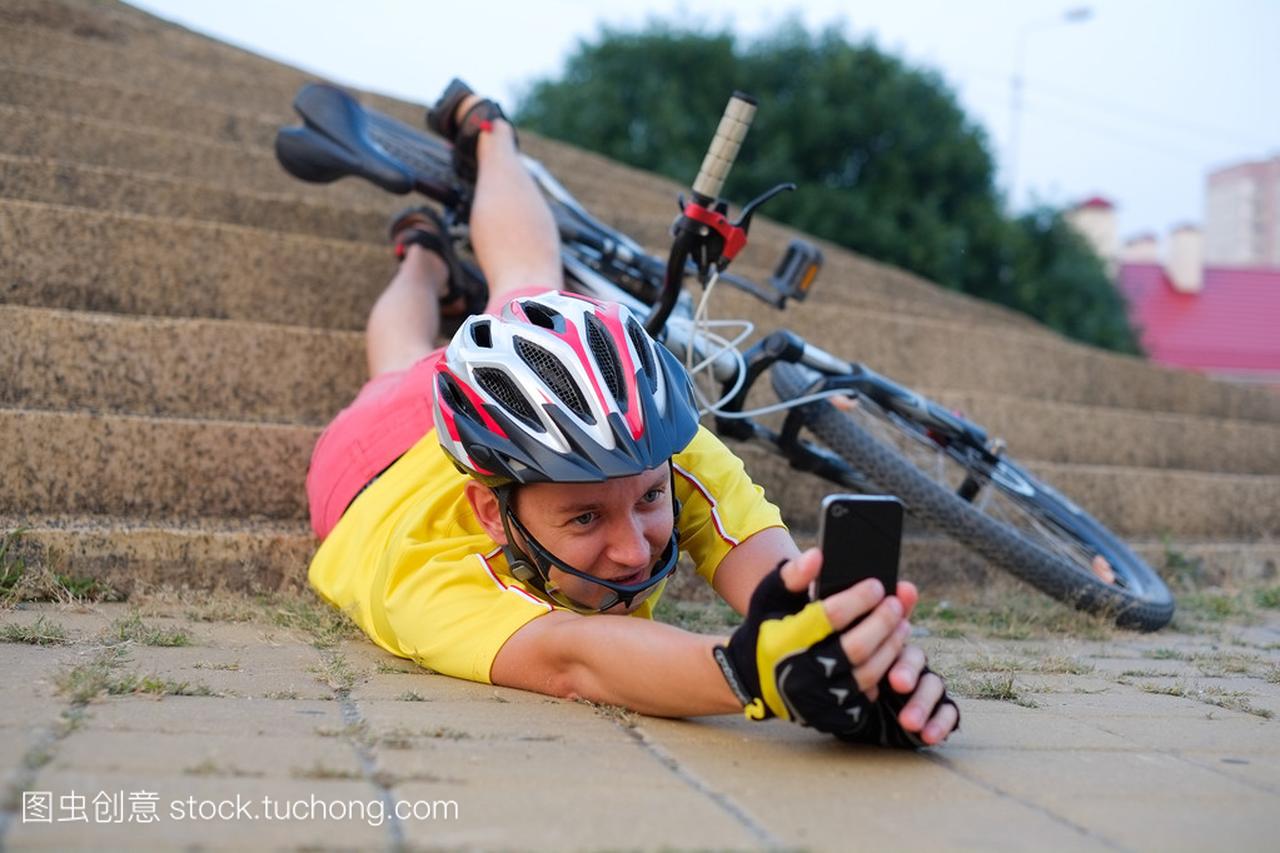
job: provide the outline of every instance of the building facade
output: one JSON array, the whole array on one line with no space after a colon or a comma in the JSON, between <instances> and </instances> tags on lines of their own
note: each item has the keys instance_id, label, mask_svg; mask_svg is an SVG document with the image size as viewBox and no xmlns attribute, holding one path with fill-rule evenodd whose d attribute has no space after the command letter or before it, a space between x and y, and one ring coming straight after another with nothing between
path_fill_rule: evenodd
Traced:
<instances>
[{"instance_id":1,"label":"building facade","mask_svg":"<svg viewBox=\"0 0 1280 853\"><path fill-rule=\"evenodd\" d=\"M1205 236L1205 259L1207 263L1220 266L1259 267L1280 267L1280 155L1267 160L1240 163L1211 172L1206 181Z\"/></svg>"}]
</instances>

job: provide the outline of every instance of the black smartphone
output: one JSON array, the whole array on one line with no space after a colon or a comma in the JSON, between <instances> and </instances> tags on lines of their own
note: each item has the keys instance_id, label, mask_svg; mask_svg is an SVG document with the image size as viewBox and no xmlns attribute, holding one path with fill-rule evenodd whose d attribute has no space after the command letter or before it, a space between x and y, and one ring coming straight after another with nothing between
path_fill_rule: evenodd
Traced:
<instances>
[{"instance_id":1,"label":"black smartphone","mask_svg":"<svg viewBox=\"0 0 1280 853\"><path fill-rule=\"evenodd\" d=\"M819 540L823 558L823 565L818 578L809 590L811 598L824 598L846 589L860 581L872 577L880 579L888 595L894 594L897 586L904 508L896 497L836 494L823 499L819 531Z\"/></svg>"}]
</instances>

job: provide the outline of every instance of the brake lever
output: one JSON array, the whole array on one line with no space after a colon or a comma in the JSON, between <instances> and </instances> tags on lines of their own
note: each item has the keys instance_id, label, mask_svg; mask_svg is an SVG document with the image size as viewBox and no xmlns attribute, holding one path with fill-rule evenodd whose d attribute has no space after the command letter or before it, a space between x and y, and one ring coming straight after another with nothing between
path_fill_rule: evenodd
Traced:
<instances>
[{"instance_id":1,"label":"brake lever","mask_svg":"<svg viewBox=\"0 0 1280 853\"><path fill-rule=\"evenodd\" d=\"M749 202L743 207L738 221L733 224L735 228L741 229L744 233L749 231L752 218L755 213L762 205L781 193L796 190L798 186L793 182L782 182Z\"/></svg>"}]
</instances>

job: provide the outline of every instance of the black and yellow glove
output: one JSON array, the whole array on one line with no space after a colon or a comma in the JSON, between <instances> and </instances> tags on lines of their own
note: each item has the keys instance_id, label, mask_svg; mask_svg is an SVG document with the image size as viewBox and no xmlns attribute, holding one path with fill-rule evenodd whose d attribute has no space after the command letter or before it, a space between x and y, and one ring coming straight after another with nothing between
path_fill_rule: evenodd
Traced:
<instances>
[{"instance_id":1,"label":"black and yellow glove","mask_svg":"<svg viewBox=\"0 0 1280 853\"><path fill-rule=\"evenodd\" d=\"M902 729L896 715L910 698L891 689L887 677L880 682L878 701L872 702L858 687L851 665L840 644L840 636L828 618L821 601L810 602L806 594L790 592L781 578L781 565L762 580L752 596L744 623L731 636L727 644L714 648L715 659L749 719L762 720L777 716L850 741L909 748L926 746L918 736ZM944 695L940 702L952 702Z\"/></svg>"}]
</instances>

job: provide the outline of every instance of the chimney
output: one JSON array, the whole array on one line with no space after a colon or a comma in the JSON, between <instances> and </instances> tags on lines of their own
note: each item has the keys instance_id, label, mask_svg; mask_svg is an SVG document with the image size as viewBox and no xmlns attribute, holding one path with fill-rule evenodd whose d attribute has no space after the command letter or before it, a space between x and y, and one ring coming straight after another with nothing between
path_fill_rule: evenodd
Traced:
<instances>
[{"instance_id":1,"label":"chimney","mask_svg":"<svg viewBox=\"0 0 1280 853\"><path fill-rule=\"evenodd\" d=\"M1148 232L1131 237L1125 241L1120 253L1120 259L1122 263L1131 264L1156 264L1160 263L1158 242L1154 234Z\"/></svg>"},{"instance_id":2,"label":"chimney","mask_svg":"<svg viewBox=\"0 0 1280 853\"><path fill-rule=\"evenodd\" d=\"M1100 259L1104 261L1109 273L1114 274L1114 268L1119 254L1115 207L1107 198L1095 196L1078 204L1065 214L1067 221L1081 233Z\"/></svg>"},{"instance_id":3,"label":"chimney","mask_svg":"<svg viewBox=\"0 0 1280 853\"><path fill-rule=\"evenodd\" d=\"M1203 286L1203 240L1200 228L1188 224L1177 227L1171 232L1169 252L1166 271L1171 282L1177 291L1190 294L1199 293Z\"/></svg>"}]
</instances>

